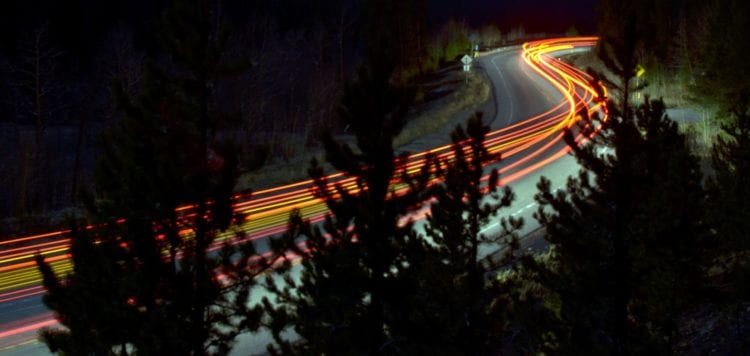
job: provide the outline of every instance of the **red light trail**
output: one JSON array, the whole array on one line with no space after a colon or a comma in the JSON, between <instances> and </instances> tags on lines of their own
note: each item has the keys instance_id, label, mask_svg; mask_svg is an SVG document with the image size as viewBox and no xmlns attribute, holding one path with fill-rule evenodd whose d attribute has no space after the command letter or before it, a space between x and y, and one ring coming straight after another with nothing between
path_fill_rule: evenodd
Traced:
<instances>
[{"instance_id":1,"label":"red light trail","mask_svg":"<svg viewBox=\"0 0 750 356\"><path fill-rule=\"evenodd\" d=\"M595 46L597 38L593 37L548 39L525 43L521 55L524 62L562 94L565 100L543 113L487 134L485 145L491 153L501 153L505 164L499 168L503 184L508 184L567 154L568 147L560 148L564 131L577 121L576 113L585 108L591 112L601 110L601 99L590 83L592 79L589 75L574 67L552 57L552 53L570 49ZM41 254L57 274L64 274L71 270L69 229L0 241L0 303L6 303L45 293L34 259L35 254ZM321 221L327 211L325 203L312 194L313 180L306 180L295 183L258 191L251 195L241 192L232 197L234 211L247 215L247 219L241 226L249 240L262 239L285 231L289 213L294 209L299 209L303 217L315 222ZM19 320L7 325L0 325L0 347L17 344L18 335L27 335L26 340L36 336L38 328L57 324L50 313L25 320ZM408 156L407 170L413 173L419 170L424 166L428 153L442 160L453 158L452 145L446 145ZM356 194L355 179L339 172L326 176L331 188L337 184ZM194 205L187 205L176 209L186 217L191 216ZM218 237L215 248L225 241L234 237L232 231ZM394 182L397 191L407 189L405 185ZM421 209L410 218L420 218L425 214ZM184 229L180 234L190 234L190 229ZM576 141L586 140L579 134Z\"/></svg>"}]
</instances>

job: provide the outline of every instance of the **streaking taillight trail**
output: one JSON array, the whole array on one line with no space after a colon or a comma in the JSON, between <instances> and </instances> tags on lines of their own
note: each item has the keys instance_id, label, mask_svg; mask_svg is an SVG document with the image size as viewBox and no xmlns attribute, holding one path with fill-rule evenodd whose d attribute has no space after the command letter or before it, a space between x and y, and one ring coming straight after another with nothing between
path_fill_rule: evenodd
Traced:
<instances>
[{"instance_id":1,"label":"streaking taillight trail","mask_svg":"<svg viewBox=\"0 0 750 356\"><path fill-rule=\"evenodd\" d=\"M600 110L603 102L590 82L592 78L582 71L553 57L552 53L570 49L590 47L596 44L597 38L593 37L547 39L525 43L521 55L524 62L549 83L563 96L564 100L543 113L489 133L485 143L488 151L502 154L503 162L499 167L503 184L508 184L523 177L566 154L570 150L562 144L564 130L573 125L579 118L575 116L582 108L592 112ZM0 303L7 303L44 293L40 276L34 261L34 254L41 254L57 274L63 274L73 269L70 259L70 230L60 230L43 234L9 239L0 242ZM251 198L249 193L238 193L232 198L235 211L247 217L240 227L251 240L260 239L279 234L285 230L289 214L293 209L299 209L303 217L315 222L322 220L327 211L325 203L313 195L312 190L314 183L311 179L254 192ZM22 334L35 337L37 329L56 324L50 313L0 326L0 347ZM428 155L449 160L453 158L453 145L445 145L408 156L407 169L412 172L420 170L424 165ZM336 184L356 194L357 189L355 179L340 172L326 176L331 188ZM234 242L235 233L230 231L219 236L213 249L226 241ZM194 214L195 205L186 205L176 209L186 219ZM407 189L406 185L394 180L394 190L399 191ZM409 218L418 219L424 215L424 208ZM192 231L186 226L180 233L189 235ZM586 139L579 134L576 140Z\"/></svg>"}]
</instances>

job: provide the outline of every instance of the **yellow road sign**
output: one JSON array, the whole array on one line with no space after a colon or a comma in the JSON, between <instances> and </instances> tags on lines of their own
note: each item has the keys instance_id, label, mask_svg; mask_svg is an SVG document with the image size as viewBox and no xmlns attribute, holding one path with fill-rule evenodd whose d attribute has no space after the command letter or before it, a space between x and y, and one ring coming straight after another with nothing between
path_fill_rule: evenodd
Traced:
<instances>
[{"instance_id":1,"label":"yellow road sign","mask_svg":"<svg viewBox=\"0 0 750 356\"><path fill-rule=\"evenodd\" d=\"M643 68L639 63L636 68L636 76L639 77L643 76L643 75L645 72L645 68Z\"/></svg>"}]
</instances>

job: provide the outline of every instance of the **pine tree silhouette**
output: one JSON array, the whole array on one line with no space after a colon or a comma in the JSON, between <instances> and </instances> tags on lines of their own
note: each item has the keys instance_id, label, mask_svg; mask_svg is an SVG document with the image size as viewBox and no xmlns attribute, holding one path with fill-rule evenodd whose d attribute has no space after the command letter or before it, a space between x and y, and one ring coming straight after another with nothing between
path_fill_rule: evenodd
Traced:
<instances>
[{"instance_id":1,"label":"pine tree silhouette","mask_svg":"<svg viewBox=\"0 0 750 356\"><path fill-rule=\"evenodd\" d=\"M632 108L629 99L636 88L632 84L643 34L638 31L638 16L628 4L618 6L621 21L601 39L598 53L607 67L616 77L608 81L622 100L609 103L607 121L596 115L590 117L585 109L579 113L584 117L578 131L589 137L597 129L601 130L588 142L577 142L571 130L564 135L582 169L577 177L569 179L565 191L553 192L547 179L540 180L537 199L541 206L535 216L546 229L551 248L550 260L544 264L528 257L524 262L533 275L532 280L548 289L549 294L543 296L546 312L554 315L557 322L548 329L554 337L542 331L536 342L542 350L570 354L627 354L639 352L668 353L677 336L676 318L695 298L701 284L705 263L703 256L707 234L702 179L697 160L687 147L685 137L666 115L662 101L645 99L640 107ZM597 74L594 81L603 80Z\"/></svg>"},{"instance_id":2,"label":"pine tree silhouette","mask_svg":"<svg viewBox=\"0 0 750 356\"><path fill-rule=\"evenodd\" d=\"M231 143L220 140L217 133L231 122L232 115L221 113L213 103L213 87L224 76L232 76L241 66L222 62L222 49L229 33L217 28L213 1L178 1L165 13L162 23L161 41L170 57L170 62L148 61L141 95L132 100L116 85L117 98L124 115L117 125L103 137L97 172L97 187L103 196L97 201L89 200L90 213L99 227L88 230L75 222L72 255L75 270L63 278L56 277L41 257L37 259L47 290L44 301L68 330L45 330L41 336L51 350L74 354L130 353L199 355L228 352L236 335L246 329L257 328L258 321L240 317L253 315L259 318L258 311L247 306L247 299L254 275L268 266L251 263L255 254L252 245L245 245L240 252L227 244L219 254L210 251L219 247L219 233L227 231L239 219L233 214L230 200L238 172L237 151ZM184 204L192 204L191 210L180 212L175 209Z\"/></svg>"},{"instance_id":3,"label":"pine tree silhouette","mask_svg":"<svg viewBox=\"0 0 750 356\"><path fill-rule=\"evenodd\" d=\"M712 153L712 165L715 175L708 181L709 207L709 219L716 232L716 246L710 256L715 257L715 261L723 272L716 280L718 295L724 298L729 309L740 352L750 350L750 336L743 323L744 305L750 297L750 285L747 281L750 277L750 265L747 261L747 255L750 248L750 240L746 232L750 221L750 190L748 186L748 179L750 172L750 117L747 113L750 100L747 96L744 100L738 100L734 110L729 114L730 122L724 125L722 130L724 134L717 137Z\"/></svg>"},{"instance_id":4,"label":"pine tree silhouette","mask_svg":"<svg viewBox=\"0 0 750 356\"><path fill-rule=\"evenodd\" d=\"M435 174L442 182L428 190L433 198L424 228L427 248L421 246L406 253L411 268L404 272L418 288L411 288L412 293L403 297L409 301L408 309L398 315L402 317L395 327L409 340L401 351L406 354L488 354L496 351L506 322L504 318L505 296L501 285L488 276L498 269L498 263L509 263L517 247L515 232L523 222L514 218L500 219L500 232L483 233L482 229L495 219L500 209L510 206L514 196L509 187L499 190L499 175L496 169L489 169L487 183L483 182L487 164L499 161L499 155L489 153L484 146L485 137L490 128L482 122L482 113L475 113L467 122L465 128L459 125L452 133L454 159L450 161L436 161ZM504 244L510 245L502 261L494 261L483 256L483 250L497 249Z\"/></svg>"},{"instance_id":5,"label":"pine tree silhouette","mask_svg":"<svg viewBox=\"0 0 750 356\"><path fill-rule=\"evenodd\" d=\"M402 294L409 293L411 286L406 283L402 271L408 267L405 250L423 247L423 241L414 233L410 222L400 222L413 207L421 203L423 189L429 175L425 168L415 177L406 173L405 156L396 157L392 145L393 139L404 127L409 102L412 96L411 91L391 84L393 65L376 57L359 70L357 80L345 85L340 116L356 138L356 149L335 141L329 134L323 137L327 163L355 178L357 194L342 186L330 187L319 165L314 160L309 172L316 182L316 195L325 201L330 211L322 226L313 226L295 213L290 217L289 230L285 237L275 242L275 250L282 254L291 251L302 258L300 276L296 278L289 262L281 270L283 282L279 283L272 277L267 278L266 285L274 297L274 302L263 300L269 315L269 324L276 344L268 347L272 354L354 354L395 353L403 339L394 332L394 315L403 309ZM399 189L390 183L400 178L408 182L407 188ZM299 339L287 339L282 332L291 327Z\"/></svg>"}]
</instances>

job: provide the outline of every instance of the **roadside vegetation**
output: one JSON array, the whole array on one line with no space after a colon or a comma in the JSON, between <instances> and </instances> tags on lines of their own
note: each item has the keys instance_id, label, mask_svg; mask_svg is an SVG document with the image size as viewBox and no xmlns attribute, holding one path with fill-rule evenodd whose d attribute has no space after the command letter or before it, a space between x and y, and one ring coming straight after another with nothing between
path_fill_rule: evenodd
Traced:
<instances>
[{"instance_id":1,"label":"roadside vegetation","mask_svg":"<svg viewBox=\"0 0 750 356\"><path fill-rule=\"evenodd\" d=\"M679 114L673 116L679 123L681 130L687 134L696 153L706 161L710 161L711 151L717 137L722 135L722 127L735 115L729 112L730 100L736 100L747 80L747 61L743 60L744 37L747 33L747 21L743 12L747 10L741 2L728 1L683 2L666 0L634 5L643 9L650 33L638 55L638 63L645 71L638 83L646 85L639 91L642 96L662 99L668 108L677 110ZM570 56L568 60L580 68L590 68L598 72L607 73L607 68L594 51ZM666 15L671 21L655 20Z\"/></svg>"},{"instance_id":2,"label":"roadside vegetation","mask_svg":"<svg viewBox=\"0 0 750 356\"><path fill-rule=\"evenodd\" d=\"M434 136L456 121L461 120L463 115L475 111L490 98L490 84L481 73L471 72L465 82L465 76L456 65L448 65L438 71L421 76L416 82L415 102L409 112L405 128L394 140L394 147L401 148L422 137ZM239 177L236 189L242 191L253 188L257 189L295 182L309 178L306 165L313 157L319 157L324 153L323 148L317 145L305 148L304 144L298 141L295 153L285 160L269 160L262 171L246 172ZM337 138L344 140L352 140L351 132L347 129L338 133ZM324 169L329 172L332 168L326 165Z\"/></svg>"},{"instance_id":3,"label":"roadside vegetation","mask_svg":"<svg viewBox=\"0 0 750 356\"><path fill-rule=\"evenodd\" d=\"M660 27L675 9L673 1L600 1L598 66L591 71L595 83L607 83L607 118L584 113L579 126L567 129L564 137L581 169L557 192L544 177L538 183L536 219L542 224L548 247L539 254L520 252L518 230L524 222L506 215L515 195L486 164L499 160L482 146L489 129L478 112L452 131L455 160L445 161L429 156L423 170L408 171L405 156L397 154L398 142L409 137L409 114L420 96L414 82L432 61L450 63L455 47L466 45L461 31L451 30L432 60L421 24L395 15L425 7L422 1L368 1L363 16L363 60L352 76L343 77L334 102L336 125L322 126L318 136L326 162L310 161L307 172L330 211L319 225L291 213L287 232L269 242L270 252L261 255L252 241L211 252L217 234L229 231L246 238L236 227L245 217L232 214L231 199L242 169L256 168L275 152L264 145L243 146L230 134L238 124L232 102L221 105L223 76L236 79L251 61L222 61L227 35L215 21L216 2L180 0L162 16L159 44L170 55L160 60L147 56L141 87L133 95L122 81L116 88L121 119L107 134L95 178L97 191L86 198L89 219L98 227L83 230L81 220L72 220L72 273L57 277L41 256L36 260L44 278L44 302L66 329L45 329L40 336L51 351L66 354L228 354L239 333L266 331L273 336L267 351L274 355L369 355L602 354L747 354L750 350L749 324L750 276L750 89L745 51L747 4L743 1L711 1L697 7L709 6L707 40L701 41L690 80L690 97L706 99L718 108L713 119L721 127L710 147L710 174L705 174L688 131L667 116L664 99L633 95L643 90L637 76L639 65L660 74L669 28ZM356 178L354 189L327 185L323 163ZM409 213L429 200L424 229L415 229ZM504 249L497 260L479 259L478 248L489 245ZM501 228L498 236L483 235L482 227L495 221ZM574 140L575 133L592 134L594 128L601 130L584 145ZM196 214L176 215L175 206L195 204ZM391 188L397 178L407 183L402 191ZM489 28L487 43L497 43L497 33ZM432 129L413 120L417 133ZM406 41L409 52L398 49Z\"/></svg>"},{"instance_id":4,"label":"roadside vegetation","mask_svg":"<svg viewBox=\"0 0 750 356\"><path fill-rule=\"evenodd\" d=\"M217 106L234 107L236 125L230 133L239 146L240 189L252 188L305 176L304 167L312 152L323 152L318 138L324 130L346 135L346 128L337 118L338 104L344 83L364 58L361 42L368 36L388 44L384 50L398 58L392 80L416 89L417 103L410 118L420 118L420 95L427 106L439 106L447 100L433 103L432 86L456 64L459 54L470 53L472 41L485 47L501 44L517 32L501 34L494 23L475 29L458 20L430 23L426 3L422 1L392 2L384 11L392 14L383 25L401 29L394 33L368 30L364 20L373 9L368 0L343 1L335 0L324 4L295 2L298 13L289 13L283 6L272 3L242 4L230 1L222 5L221 21L230 33L222 59L231 63L243 58L249 69L239 75L219 81ZM91 9L108 13L90 25L92 30L82 34L64 26L84 21L66 17L51 9L62 5L46 1L39 11L20 11L17 30L4 33L0 47L0 75L7 79L0 84L0 139L5 143L0 149L0 237L47 231L63 225L67 215L85 213L79 193L95 185L96 156L100 153L99 136L119 120L122 112L113 99L113 80L118 79L129 96L137 94L144 82L142 67L150 60L162 61L168 55L155 37L164 4L139 0L134 6L144 6L149 10L133 18L127 17L113 26L109 17L124 10L110 3ZM458 83L451 83L459 73L449 73L444 90L462 102L466 100ZM281 169L252 171L258 149L265 151L265 163ZM408 132L429 134L434 124L425 120L416 120L423 124L411 124ZM441 121L452 114L448 113L433 112ZM274 177L272 172L287 170L289 166L298 167ZM407 143L414 135L408 135L398 143ZM475 94L472 80L468 95Z\"/></svg>"}]
</instances>

